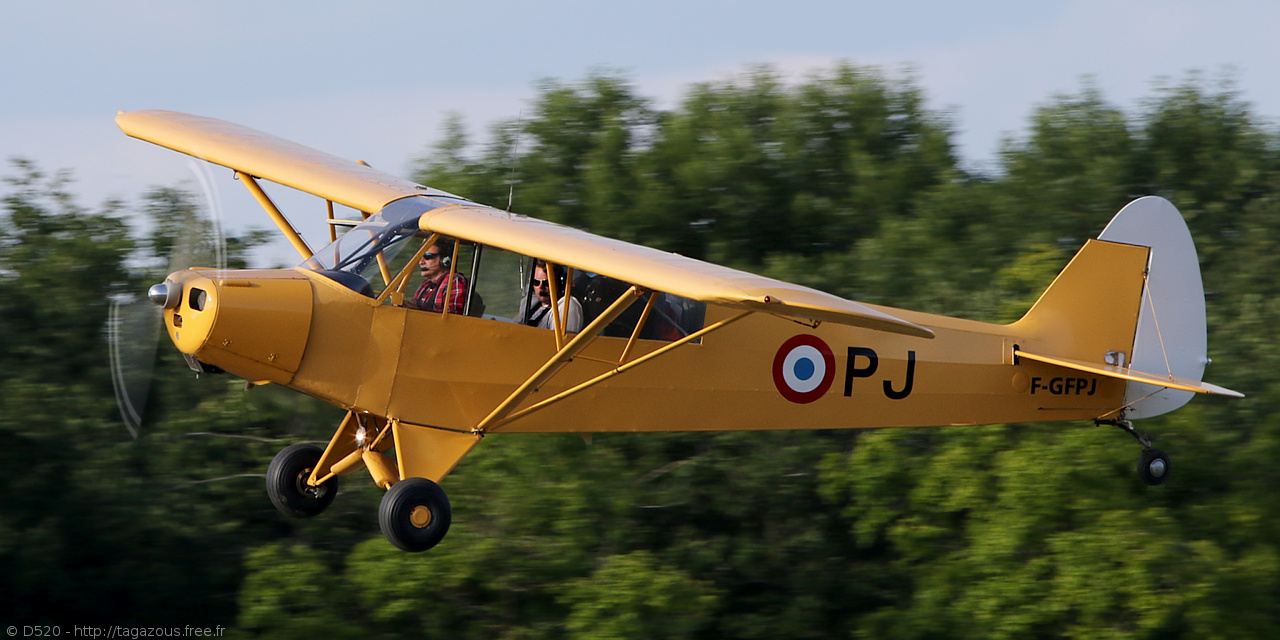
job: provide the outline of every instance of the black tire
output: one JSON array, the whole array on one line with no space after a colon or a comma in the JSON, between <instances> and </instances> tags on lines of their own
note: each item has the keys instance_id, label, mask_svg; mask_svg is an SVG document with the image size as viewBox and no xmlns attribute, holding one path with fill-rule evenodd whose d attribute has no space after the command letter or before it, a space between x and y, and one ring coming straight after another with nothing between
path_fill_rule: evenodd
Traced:
<instances>
[{"instance_id":1,"label":"black tire","mask_svg":"<svg viewBox=\"0 0 1280 640\"><path fill-rule=\"evenodd\" d=\"M274 457L267 470L266 485L268 496L279 511L294 518L311 518L322 512L332 503L338 488L337 478L332 478L317 487L308 486L307 480L324 453L320 448L309 444L296 444L285 448Z\"/></svg>"},{"instance_id":2,"label":"black tire","mask_svg":"<svg viewBox=\"0 0 1280 640\"><path fill-rule=\"evenodd\" d=\"M1171 468L1169 457L1160 449L1148 448L1143 450L1139 458L1137 469L1140 479L1148 485L1153 486L1161 484L1168 478Z\"/></svg>"},{"instance_id":3,"label":"black tire","mask_svg":"<svg viewBox=\"0 0 1280 640\"><path fill-rule=\"evenodd\" d=\"M451 505L445 492L433 481L423 478L413 477L396 483L387 491L381 502L379 512L379 523L384 536L395 546L404 551L419 552L427 550L435 546L443 539L451 524Z\"/></svg>"}]
</instances>

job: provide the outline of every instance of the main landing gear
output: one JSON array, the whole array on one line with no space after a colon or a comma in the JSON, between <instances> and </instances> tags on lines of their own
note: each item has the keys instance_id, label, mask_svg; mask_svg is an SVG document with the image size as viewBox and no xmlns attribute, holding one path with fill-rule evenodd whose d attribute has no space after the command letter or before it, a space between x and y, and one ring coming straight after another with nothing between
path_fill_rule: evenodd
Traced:
<instances>
[{"instance_id":1,"label":"main landing gear","mask_svg":"<svg viewBox=\"0 0 1280 640\"><path fill-rule=\"evenodd\" d=\"M1137 465L1137 472L1140 479L1147 485L1154 486L1161 484L1167 479L1171 469L1170 459L1164 452L1151 446L1152 440L1150 435L1134 428L1131 422L1126 420L1094 420L1097 425L1111 425L1122 429L1134 437L1143 447Z\"/></svg>"},{"instance_id":2,"label":"main landing gear","mask_svg":"<svg viewBox=\"0 0 1280 640\"><path fill-rule=\"evenodd\" d=\"M323 453L320 448L309 444L294 444L280 451L273 459L268 468L266 479L267 492L273 504L283 513L295 518L311 518L324 511L332 502L337 493L338 479L334 477L322 484L312 486L308 481Z\"/></svg>"},{"instance_id":3,"label":"main landing gear","mask_svg":"<svg viewBox=\"0 0 1280 640\"><path fill-rule=\"evenodd\" d=\"M382 452L391 447L392 438L384 438L393 429L387 421L370 417L354 417L349 414L327 450L308 444L294 444L280 451L269 465L266 480L267 493L274 505L284 514L296 518L309 518L320 514L332 503L338 488L338 476L356 471L362 466L367 469L377 485L387 490L382 499L379 510L379 526L389 542L400 549L413 552L424 551L436 546L446 535L452 521L451 505L445 492L432 480L420 477L403 478L396 462Z\"/></svg>"},{"instance_id":4,"label":"main landing gear","mask_svg":"<svg viewBox=\"0 0 1280 640\"><path fill-rule=\"evenodd\" d=\"M435 482L425 478L408 478L392 486L383 497L379 510L379 525L385 537L395 546L405 551L415 552L428 550L440 542L448 531L451 523L451 506L446 494Z\"/></svg>"}]
</instances>

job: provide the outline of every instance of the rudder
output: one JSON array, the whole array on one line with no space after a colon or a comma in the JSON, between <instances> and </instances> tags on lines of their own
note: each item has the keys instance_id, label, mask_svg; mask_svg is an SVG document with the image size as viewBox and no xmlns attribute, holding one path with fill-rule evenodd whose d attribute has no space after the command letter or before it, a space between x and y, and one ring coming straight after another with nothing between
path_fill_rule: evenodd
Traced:
<instances>
[{"instance_id":1,"label":"rudder","mask_svg":"<svg viewBox=\"0 0 1280 640\"><path fill-rule=\"evenodd\" d=\"M1148 196L1133 201L1118 212L1098 238L1105 241L1146 246L1152 250L1130 366L1134 369L1156 374L1168 374L1201 382L1208 361L1205 301L1197 253L1189 230L1181 214L1172 203L1160 197ZM1132 382L1126 388L1125 403L1135 403L1127 409L1125 418L1134 419L1156 416L1179 408L1191 399L1194 393Z\"/></svg>"}]
</instances>

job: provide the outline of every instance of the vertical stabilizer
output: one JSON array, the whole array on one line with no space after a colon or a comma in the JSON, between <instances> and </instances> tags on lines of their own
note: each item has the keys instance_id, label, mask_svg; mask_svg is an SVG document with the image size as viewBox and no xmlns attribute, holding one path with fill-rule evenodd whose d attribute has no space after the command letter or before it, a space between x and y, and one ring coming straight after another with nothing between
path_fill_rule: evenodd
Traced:
<instances>
[{"instance_id":1,"label":"vertical stabilizer","mask_svg":"<svg viewBox=\"0 0 1280 640\"><path fill-rule=\"evenodd\" d=\"M1102 365L1109 364L1123 365L1132 351L1150 253L1147 247L1089 239L1024 316L1011 327L1019 339L1018 351Z\"/></svg>"}]
</instances>

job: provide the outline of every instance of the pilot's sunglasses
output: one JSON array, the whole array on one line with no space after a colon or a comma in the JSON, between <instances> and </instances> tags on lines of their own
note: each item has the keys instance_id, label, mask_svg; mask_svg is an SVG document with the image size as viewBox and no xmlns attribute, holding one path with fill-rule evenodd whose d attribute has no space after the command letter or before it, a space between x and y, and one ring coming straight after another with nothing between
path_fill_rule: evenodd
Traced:
<instances>
[{"instance_id":1,"label":"pilot's sunglasses","mask_svg":"<svg viewBox=\"0 0 1280 640\"><path fill-rule=\"evenodd\" d=\"M436 253L423 253L422 258L428 260L440 258L440 254Z\"/></svg>"},{"instance_id":2,"label":"pilot's sunglasses","mask_svg":"<svg viewBox=\"0 0 1280 640\"><path fill-rule=\"evenodd\" d=\"M548 279L536 279L536 278L531 280L534 287L539 287L546 286L550 283Z\"/></svg>"}]
</instances>

